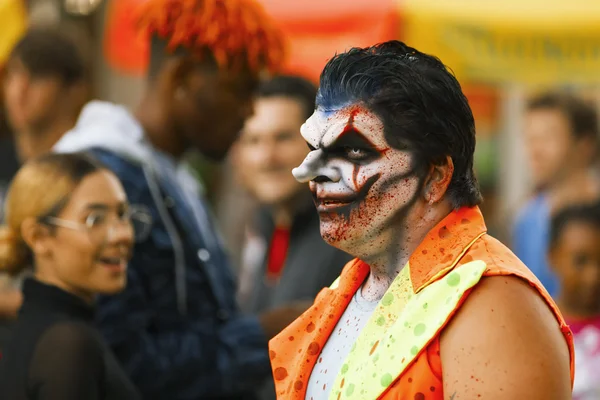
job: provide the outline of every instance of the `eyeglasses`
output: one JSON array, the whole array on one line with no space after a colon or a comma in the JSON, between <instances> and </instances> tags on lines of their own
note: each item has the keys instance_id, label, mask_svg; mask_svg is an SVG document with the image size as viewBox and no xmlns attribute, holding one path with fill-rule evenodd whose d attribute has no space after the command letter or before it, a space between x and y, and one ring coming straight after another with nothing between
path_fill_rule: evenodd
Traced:
<instances>
[{"instance_id":1,"label":"eyeglasses","mask_svg":"<svg viewBox=\"0 0 600 400\"><path fill-rule=\"evenodd\" d=\"M69 229L77 230L86 233L91 241L98 244L107 242L118 228L128 228L133 229L135 242L139 242L145 240L148 236L150 232L152 224L152 217L149 211L146 207L140 205L136 205L119 212L108 209L102 209L94 210L88 215L83 223L50 216L43 218L43 222L52 225Z\"/></svg>"}]
</instances>

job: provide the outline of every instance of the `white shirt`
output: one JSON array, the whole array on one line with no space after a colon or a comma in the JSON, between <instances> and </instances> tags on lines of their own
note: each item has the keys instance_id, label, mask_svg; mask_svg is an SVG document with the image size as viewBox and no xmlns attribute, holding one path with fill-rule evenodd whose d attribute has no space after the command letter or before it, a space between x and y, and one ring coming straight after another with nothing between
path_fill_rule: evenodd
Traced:
<instances>
[{"instance_id":1,"label":"white shirt","mask_svg":"<svg viewBox=\"0 0 600 400\"><path fill-rule=\"evenodd\" d=\"M360 288L353 297L350 303L343 314L325 345L317 362L314 367L308 383L305 400L324 400L328 399L331 388L334 384L338 374L346 358L361 332L379 303L379 300L373 301L367 301L361 296L362 288Z\"/></svg>"}]
</instances>

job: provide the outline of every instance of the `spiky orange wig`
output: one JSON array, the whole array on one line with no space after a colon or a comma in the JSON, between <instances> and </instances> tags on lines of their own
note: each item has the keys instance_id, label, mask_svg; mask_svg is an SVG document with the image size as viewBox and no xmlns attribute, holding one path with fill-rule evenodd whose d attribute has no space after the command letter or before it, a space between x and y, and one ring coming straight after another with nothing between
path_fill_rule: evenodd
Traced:
<instances>
[{"instance_id":1,"label":"spiky orange wig","mask_svg":"<svg viewBox=\"0 0 600 400\"><path fill-rule=\"evenodd\" d=\"M259 73L263 67L274 73L281 67L284 57L284 45L281 32L266 13L260 4L253 0L149 0L140 7L138 23L140 28L150 35L155 35L167 41L169 51L182 47L200 56L208 49L220 67L235 68L245 63L254 73Z\"/></svg>"}]
</instances>

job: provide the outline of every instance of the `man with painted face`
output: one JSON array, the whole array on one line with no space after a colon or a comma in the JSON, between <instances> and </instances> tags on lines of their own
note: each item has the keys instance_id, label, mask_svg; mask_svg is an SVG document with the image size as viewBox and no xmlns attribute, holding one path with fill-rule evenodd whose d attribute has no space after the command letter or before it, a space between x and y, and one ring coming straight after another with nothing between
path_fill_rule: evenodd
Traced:
<instances>
[{"instance_id":1,"label":"man with painted face","mask_svg":"<svg viewBox=\"0 0 600 400\"><path fill-rule=\"evenodd\" d=\"M458 82L439 60L394 40L368 48L356 48L333 57L322 72L316 110L300 130L311 151L301 165L292 172L299 181L308 182L320 217L321 234L327 242L355 256L332 286L319 294L312 308L270 342L271 360L279 399L389 399L416 400L500 399L561 400L570 398L573 373L572 336L555 304L534 275L503 245L487 234L485 224L478 207L481 197L473 170L475 135L473 115Z\"/></svg>"}]
</instances>

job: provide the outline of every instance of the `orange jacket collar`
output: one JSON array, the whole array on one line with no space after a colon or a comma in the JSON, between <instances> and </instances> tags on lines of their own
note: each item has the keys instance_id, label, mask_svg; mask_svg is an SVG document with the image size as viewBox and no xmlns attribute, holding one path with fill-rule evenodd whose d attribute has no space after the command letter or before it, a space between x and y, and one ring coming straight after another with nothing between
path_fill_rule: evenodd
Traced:
<instances>
[{"instance_id":1,"label":"orange jacket collar","mask_svg":"<svg viewBox=\"0 0 600 400\"><path fill-rule=\"evenodd\" d=\"M409 259L411 279L414 292L417 293L429 284L443 276L452 269L460 258L468 249L474 241L487 231L483 217L478 207L469 208L464 207L456 211L453 211L432 229L413 253Z\"/></svg>"}]
</instances>

